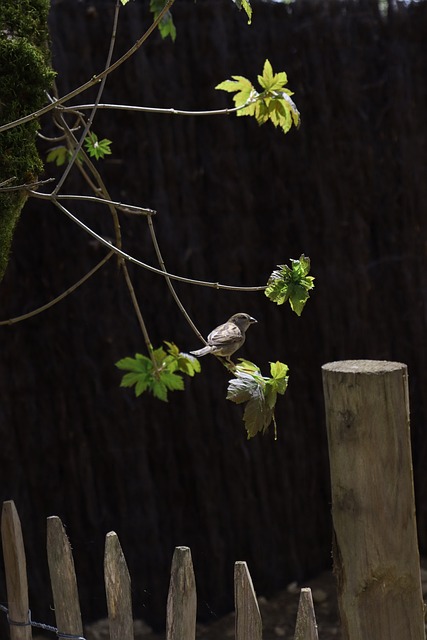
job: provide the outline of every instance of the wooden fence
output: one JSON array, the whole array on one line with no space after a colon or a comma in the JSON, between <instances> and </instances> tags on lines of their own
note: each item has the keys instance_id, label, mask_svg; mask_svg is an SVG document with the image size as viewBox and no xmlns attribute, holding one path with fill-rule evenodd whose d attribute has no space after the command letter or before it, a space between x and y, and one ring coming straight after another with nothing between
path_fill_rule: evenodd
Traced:
<instances>
[{"instance_id":1,"label":"wooden fence","mask_svg":"<svg viewBox=\"0 0 427 640\"><path fill-rule=\"evenodd\" d=\"M424 614L417 538L409 424L408 378L406 364L363 360L331 363L323 366L323 376L331 475L334 536L333 552L335 573L337 577L342 636L344 640L425 640ZM1 607L8 616L11 640L31 640L34 625L69 640L84 640L78 592L71 547L60 519L55 516L47 518L47 553L57 627L35 623L30 617L25 553L20 521L13 500L3 503L1 528L8 604ZM104 562L105 587L111 640L134 640L131 595L131 582L125 558L117 534L112 531L106 535ZM167 603L166 640L196 640L196 589L190 549L178 546L174 552ZM234 574L235 600L235 640L262 640L262 623L257 600L246 562L236 562ZM311 590L301 589L294 639L299 640L318 640L318 635Z\"/></svg>"},{"instance_id":2,"label":"wooden fence","mask_svg":"<svg viewBox=\"0 0 427 640\"><path fill-rule=\"evenodd\" d=\"M8 618L11 640L31 640L33 627L53 632L59 637L71 640L84 640L77 584L71 547L60 518L54 516L47 518L47 552L56 623L56 627L33 621L30 613L25 552L20 519L13 501L3 502L1 529L8 604L0 607ZM131 582L127 564L117 534L111 531L105 536L104 577L110 635L110 640L133 640L134 636L131 595ZM176 548L173 556L169 589L167 601L166 640L194 640L196 636L196 612L197 604L195 579L190 548L181 546ZM235 602L235 640L262 640L262 622L255 592L246 562L236 562L234 572ZM295 640L317 640L318 636L312 596L310 587L301 589L296 622Z\"/></svg>"}]
</instances>

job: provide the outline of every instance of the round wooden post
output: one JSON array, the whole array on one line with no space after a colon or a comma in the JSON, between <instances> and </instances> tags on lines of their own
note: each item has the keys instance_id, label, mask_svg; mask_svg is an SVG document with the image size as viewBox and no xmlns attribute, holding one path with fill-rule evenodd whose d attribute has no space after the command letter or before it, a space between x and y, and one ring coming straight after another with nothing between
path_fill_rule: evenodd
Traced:
<instances>
[{"instance_id":1,"label":"round wooden post","mask_svg":"<svg viewBox=\"0 0 427 640\"><path fill-rule=\"evenodd\" d=\"M407 368L403 363L362 360L350 360L326 364L322 367L330 461L334 539L333 549L334 567L338 583L338 595L342 626L343 640L425 640L424 616L416 525L409 423Z\"/></svg>"}]
</instances>

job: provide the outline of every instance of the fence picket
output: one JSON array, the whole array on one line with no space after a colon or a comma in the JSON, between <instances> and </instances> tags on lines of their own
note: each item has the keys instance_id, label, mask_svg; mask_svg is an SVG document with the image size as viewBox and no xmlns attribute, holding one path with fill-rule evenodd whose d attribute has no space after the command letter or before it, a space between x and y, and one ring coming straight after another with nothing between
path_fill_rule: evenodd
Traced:
<instances>
[{"instance_id":1,"label":"fence picket","mask_svg":"<svg viewBox=\"0 0 427 640\"><path fill-rule=\"evenodd\" d=\"M234 575L235 613L235 636L236 640L262 640L262 622L258 604L251 577L246 562L239 561L235 563Z\"/></svg>"},{"instance_id":2,"label":"fence picket","mask_svg":"<svg viewBox=\"0 0 427 640\"><path fill-rule=\"evenodd\" d=\"M56 624L60 633L81 636L83 631L77 584L71 547L60 518L56 516L52 516L47 519L47 552L49 569L55 612Z\"/></svg>"},{"instance_id":3,"label":"fence picket","mask_svg":"<svg viewBox=\"0 0 427 640\"><path fill-rule=\"evenodd\" d=\"M105 544L104 567L104 574L107 604L110 635L110 640L134 640L134 636L131 595L131 581L126 561L116 532L109 532L106 536Z\"/></svg>"},{"instance_id":4,"label":"fence picket","mask_svg":"<svg viewBox=\"0 0 427 640\"><path fill-rule=\"evenodd\" d=\"M314 608L311 589L309 588L302 588L301 590L298 608L294 640L318 640L318 634Z\"/></svg>"},{"instance_id":5,"label":"fence picket","mask_svg":"<svg viewBox=\"0 0 427 640\"><path fill-rule=\"evenodd\" d=\"M195 580L190 548L182 546L175 548L172 563L170 583L167 602L167 619L166 640L195 640L197 600Z\"/></svg>"},{"instance_id":6,"label":"fence picket","mask_svg":"<svg viewBox=\"0 0 427 640\"><path fill-rule=\"evenodd\" d=\"M32 634L30 623L26 561L21 525L19 517L14 502L10 500L3 503L1 526L1 531L8 601L9 619L12 623L10 625L10 640L31 640Z\"/></svg>"}]
</instances>

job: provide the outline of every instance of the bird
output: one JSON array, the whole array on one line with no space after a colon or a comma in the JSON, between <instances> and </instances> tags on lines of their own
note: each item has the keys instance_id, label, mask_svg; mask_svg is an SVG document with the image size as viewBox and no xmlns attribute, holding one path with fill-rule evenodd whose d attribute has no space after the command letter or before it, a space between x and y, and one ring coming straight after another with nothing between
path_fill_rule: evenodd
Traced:
<instances>
[{"instance_id":1,"label":"bird","mask_svg":"<svg viewBox=\"0 0 427 640\"><path fill-rule=\"evenodd\" d=\"M207 338L207 345L199 350L190 351L191 354L200 357L209 354L225 358L229 363L233 364L229 357L244 344L246 337L246 331L251 324L257 323L257 320L248 314L240 312L233 315L223 324L217 326L214 330L210 332Z\"/></svg>"}]
</instances>

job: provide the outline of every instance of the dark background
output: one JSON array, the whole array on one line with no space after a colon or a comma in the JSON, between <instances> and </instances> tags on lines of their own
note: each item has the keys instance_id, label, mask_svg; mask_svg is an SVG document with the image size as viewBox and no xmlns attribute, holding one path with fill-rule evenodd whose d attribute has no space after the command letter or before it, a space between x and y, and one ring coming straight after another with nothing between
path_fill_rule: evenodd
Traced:
<instances>
[{"instance_id":1,"label":"dark background","mask_svg":"<svg viewBox=\"0 0 427 640\"><path fill-rule=\"evenodd\" d=\"M427 60L427 4L422 2L380 13L375 2L298 2L290 6L255 3L252 27L228 0L179 1L173 11L178 34L175 45L155 34L130 62L108 78L103 101L192 109L230 107L231 97L213 87L235 73L255 80L268 56L275 71L286 70L302 119L301 129L284 136L270 124L259 127L253 119L230 116L200 118L99 111L93 128L98 135L113 140L113 156L99 165L114 199L157 209L155 225L168 271L193 278L237 285L263 285L274 267L304 253L311 258L316 287L301 319L285 307L276 307L261 293L237 293L177 284L177 292L203 335L234 312L244 310L259 319L240 354L258 363L267 374L269 360L285 360L291 371L289 390L277 406L278 441L272 433L247 441L239 408L225 400L227 375L214 358L203 359L203 374L187 382L185 392L171 394L169 404L120 388L116 360L145 349L127 290L114 260L65 301L40 316L10 327L0 327L1 499L14 499L23 522L33 618L49 622L51 599L45 550L45 517L54 514L62 518L73 546L84 620L105 616L102 564L104 535L113 528L119 535L132 575L135 613L157 627L163 623L171 559L175 545L190 545L195 568L200 618L209 621L232 607L234 560L247 560L258 595L267 594L330 566L331 530L328 466L320 365L338 359L365 358L401 360L409 366L414 464L421 552L427 551L426 418L426 332ZM0 292L1 319L28 312L65 290L106 254L67 218L40 199L27 204L16 234L11 262ZM50 22L59 93L64 94L103 68L109 41L114 2L53 1ZM186 350L200 346L158 276L130 267L153 345L167 338ZM116 56L128 49L150 23L146 2L131 2L121 11ZM155 258L144 219L122 218L125 250L153 266ZM113 236L111 219L104 209L81 203L72 211L104 236ZM63 191L79 192L80 182L72 178ZM94 99L89 91L78 102ZM0 600L7 600L2 582Z\"/></svg>"}]
</instances>

